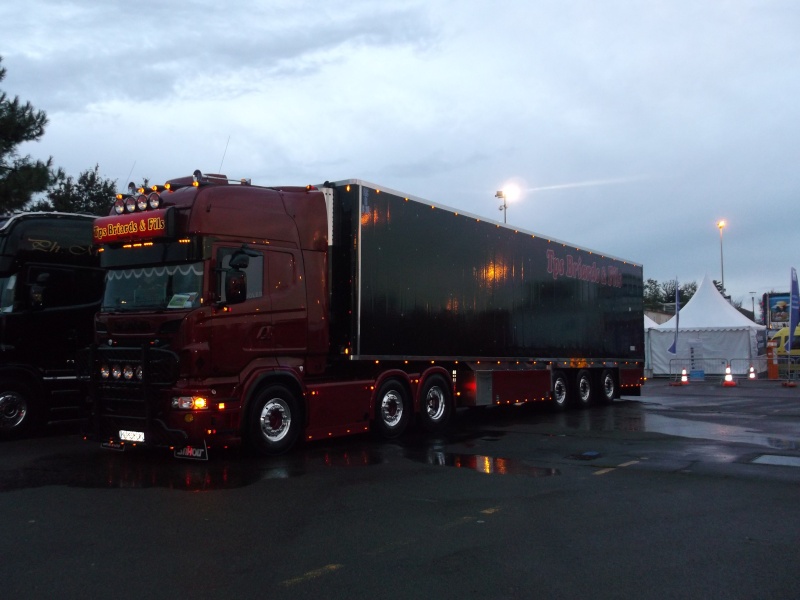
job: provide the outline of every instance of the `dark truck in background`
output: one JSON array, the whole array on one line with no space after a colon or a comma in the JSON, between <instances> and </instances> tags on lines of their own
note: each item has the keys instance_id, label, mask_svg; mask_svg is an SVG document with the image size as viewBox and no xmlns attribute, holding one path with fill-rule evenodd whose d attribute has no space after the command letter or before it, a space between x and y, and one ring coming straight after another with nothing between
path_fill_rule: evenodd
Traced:
<instances>
[{"instance_id":1,"label":"dark truck in background","mask_svg":"<svg viewBox=\"0 0 800 600\"><path fill-rule=\"evenodd\" d=\"M285 451L300 439L316 440L374 430L386 439L400 436L415 419L428 430L442 430L458 408L546 401L558 408L581 407L640 392L644 374L643 285L641 265L477 217L355 179L304 187L265 187L196 171L193 177L178 178L118 199L110 215L95 221L94 238L108 273L104 299L96 321L96 340L81 372L91 384L92 405L91 436L113 449L137 444L170 447L177 456L203 458L209 449L243 441L261 455Z\"/></svg>"},{"instance_id":2,"label":"dark truck in background","mask_svg":"<svg viewBox=\"0 0 800 600\"><path fill-rule=\"evenodd\" d=\"M32 212L0 216L0 437L19 436L50 420L86 417L86 387L76 376L76 354L92 342L94 315L99 309L105 277L92 244L93 216L52 212Z\"/></svg>"}]
</instances>

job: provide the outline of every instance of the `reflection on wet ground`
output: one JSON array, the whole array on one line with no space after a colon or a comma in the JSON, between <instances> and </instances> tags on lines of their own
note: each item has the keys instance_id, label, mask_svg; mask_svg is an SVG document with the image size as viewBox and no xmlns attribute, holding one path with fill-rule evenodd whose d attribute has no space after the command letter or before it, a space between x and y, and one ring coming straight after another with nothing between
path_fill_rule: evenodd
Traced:
<instances>
[{"instance_id":1,"label":"reflection on wet ground","mask_svg":"<svg viewBox=\"0 0 800 600\"><path fill-rule=\"evenodd\" d=\"M460 414L457 423L448 434L434 437L415 433L396 443L379 443L366 435L303 446L288 455L264 459L248 456L235 450L213 453L210 462L200 462L176 459L169 453L161 450L139 449L122 453L82 448L71 453L43 456L20 467L0 471L0 492L53 485L92 488L161 488L186 491L206 491L238 488L267 480L297 477L331 468L365 468L397 460L408 460L427 465L473 470L483 474L543 477L561 475L558 469L531 466L525 459L500 457L486 449L512 434L573 437L585 432L657 433L686 438L755 445L790 452L800 451L800 438L793 432L783 436L777 422L727 411L718 413L675 411L656 403L624 400L609 406L555 413L538 406L475 411ZM576 460L592 460L578 455L566 457Z\"/></svg>"},{"instance_id":2,"label":"reflection on wet ground","mask_svg":"<svg viewBox=\"0 0 800 600\"><path fill-rule=\"evenodd\" d=\"M220 454L209 461L192 461L176 459L169 453L157 450L139 449L122 453L98 449L94 453L66 454L44 457L22 468L0 473L0 492L52 485L91 488L162 488L187 491L202 491L232 489L271 479L283 479L305 475L308 471L336 467L370 466L383 463L386 459L381 452L365 449L361 450L345 449L331 451L303 452L265 459L242 456L235 452Z\"/></svg>"},{"instance_id":3,"label":"reflection on wet ground","mask_svg":"<svg viewBox=\"0 0 800 600\"><path fill-rule=\"evenodd\" d=\"M649 412L644 419L645 431L695 439L704 439L734 443L743 443L785 450L800 450L800 440L769 435L743 427L725 424L679 418Z\"/></svg>"},{"instance_id":4,"label":"reflection on wet ground","mask_svg":"<svg viewBox=\"0 0 800 600\"><path fill-rule=\"evenodd\" d=\"M543 477L561 475L558 469L535 467L528 465L523 461L482 455L462 454L432 450L424 454L409 452L405 454L407 458L435 466L445 466L472 470L486 474L509 475L525 475L535 477Z\"/></svg>"}]
</instances>

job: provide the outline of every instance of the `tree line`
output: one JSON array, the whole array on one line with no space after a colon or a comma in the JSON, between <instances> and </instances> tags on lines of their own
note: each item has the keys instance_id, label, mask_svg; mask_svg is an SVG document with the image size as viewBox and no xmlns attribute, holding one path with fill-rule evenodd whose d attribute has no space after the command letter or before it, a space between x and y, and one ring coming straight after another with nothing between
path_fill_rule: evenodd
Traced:
<instances>
[{"instance_id":1,"label":"tree line","mask_svg":"<svg viewBox=\"0 0 800 600\"><path fill-rule=\"evenodd\" d=\"M116 194L116 181L101 177L98 164L82 172L76 177L67 174L63 168L54 168L52 156L45 160L34 160L30 155L22 156L19 152L19 146L24 143L39 140L43 137L48 120L46 113L33 107L30 102L22 103L18 96L11 97L0 89L0 214L7 214L19 211L54 211L85 213L99 215L108 214L112 199ZM5 79L6 72L0 55L0 83Z\"/></svg>"}]
</instances>

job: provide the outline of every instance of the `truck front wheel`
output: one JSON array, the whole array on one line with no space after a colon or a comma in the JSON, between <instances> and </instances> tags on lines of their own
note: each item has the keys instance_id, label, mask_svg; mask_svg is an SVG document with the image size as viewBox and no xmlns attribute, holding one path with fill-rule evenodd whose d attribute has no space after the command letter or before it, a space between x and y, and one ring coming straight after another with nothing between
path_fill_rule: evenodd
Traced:
<instances>
[{"instance_id":1,"label":"truck front wheel","mask_svg":"<svg viewBox=\"0 0 800 600\"><path fill-rule=\"evenodd\" d=\"M300 410L296 399L289 389L282 385L273 385L260 392L250 406L247 436L247 442L253 451L263 456L279 454L289 450L297 440L301 426Z\"/></svg>"},{"instance_id":2,"label":"truck front wheel","mask_svg":"<svg viewBox=\"0 0 800 600\"><path fill-rule=\"evenodd\" d=\"M420 420L423 427L430 432L439 432L447 426L452 413L452 404L450 388L444 378L438 375L434 375L427 380L420 395Z\"/></svg>"},{"instance_id":3,"label":"truck front wheel","mask_svg":"<svg viewBox=\"0 0 800 600\"><path fill-rule=\"evenodd\" d=\"M376 400L376 428L381 437L388 439L394 439L403 434L408 424L411 412L411 407L408 394L405 387L397 380L389 380L380 387Z\"/></svg>"},{"instance_id":4,"label":"truck front wheel","mask_svg":"<svg viewBox=\"0 0 800 600\"><path fill-rule=\"evenodd\" d=\"M25 384L9 379L1 379L0 384L0 438L6 438L17 437L31 430L36 417L36 407L33 401L33 393Z\"/></svg>"}]
</instances>

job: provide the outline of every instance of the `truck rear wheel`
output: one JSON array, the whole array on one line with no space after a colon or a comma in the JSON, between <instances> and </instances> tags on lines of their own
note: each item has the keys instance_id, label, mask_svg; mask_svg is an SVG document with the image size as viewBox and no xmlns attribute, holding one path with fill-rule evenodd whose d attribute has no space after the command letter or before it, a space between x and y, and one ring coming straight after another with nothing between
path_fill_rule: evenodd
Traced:
<instances>
[{"instance_id":1,"label":"truck rear wheel","mask_svg":"<svg viewBox=\"0 0 800 600\"><path fill-rule=\"evenodd\" d=\"M37 408L33 400L33 394L28 386L12 379L1 379L0 384L0 437L5 438L17 437L31 430L37 417Z\"/></svg>"},{"instance_id":2,"label":"truck rear wheel","mask_svg":"<svg viewBox=\"0 0 800 600\"><path fill-rule=\"evenodd\" d=\"M571 394L566 375L560 371L556 371L553 375L552 392L551 392L553 404L554 407L559 410L564 410L569 407Z\"/></svg>"},{"instance_id":3,"label":"truck rear wheel","mask_svg":"<svg viewBox=\"0 0 800 600\"><path fill-rule=\"evenodd\" d=\"M605 370L601 373L600 380L600 395L602 402L608 404L614 401L617 394L616 380L614 374L611 370Z\"/></svg>"},{"instance_id":4,"label":"truck rear wheel","mask_svg":"<svg viewBox=\"0 0 800 600\"><path fill-rule=\"evenodd\" d=\"M301 426L300 410L296 399L289 389L282 385L272 385L261 391L251 404L249 414L247 436L247 441L251 449L258 454L265 456L283 453L291 448L297 439Z\"/></svg>"},{"instance_id":5,"label":"truck rear wheel","mask_svg":"<svg viewBox=\"0 0 800 600\"><path fill-rule=\"evenodd\" d=\"M452 404L450 387L442 376L434 375L427 380L420 395L420 420L423 427L430 432L437 432L443 430L449 422L452 412Z\"/></svg>"},{"instance_id":6,"label":"truck rear wheel","mask_svg":"<svg viewBox=\"0 0 800 600\"><path fill-rule=\"evenodd\" d=\"M377 431L384 439L394 439L403 434L408 424L412 410L407 391L399 380L389 380L380 387L376 400L376 406L375 410L376 416L375 422Z\"/></svg>"},{"instance_id":7,"label":"truck rear wheel","mask_svg":"<svg viewBox=\"0 0 800 600\"><path fill-rule=\"evenodd\" d=\"M584 369L579 371L577 375L577 398L580 407L588 407L593 401L593 395L594 389L590 371Z\"/></svg>"}]
</instances>

